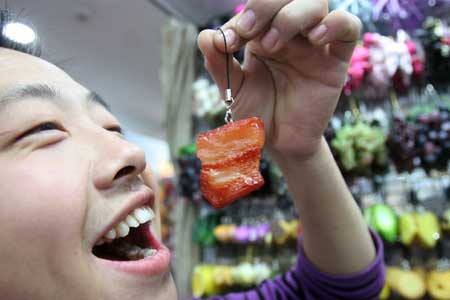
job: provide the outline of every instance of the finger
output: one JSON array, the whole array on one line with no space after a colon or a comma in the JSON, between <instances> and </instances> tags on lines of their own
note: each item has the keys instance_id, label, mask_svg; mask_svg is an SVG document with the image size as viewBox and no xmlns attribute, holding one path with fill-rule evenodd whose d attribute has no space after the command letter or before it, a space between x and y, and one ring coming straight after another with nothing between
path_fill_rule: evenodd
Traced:
<instances>
[{"instance_id":1,"label":"finger","mask_svg":"<svg viewBox=\"0 0 450 300\"><path fill-rule=\"evenodd\" d=\"M225 53L218 49L215 44L214 39L217 33L215 30L203 30L198 37L198 46L205 59L205 66L208 71L218 86L223 96L223 94L227 86L226 60ZM230 66L230 83L232 91L236 94L241 86L244 76L240 63L235 58L231 59L232 56L230 54L229 68Z\"/></svg>"},{"instance_id":2,"label":"finger","mask_svg":"<svg viewBox=\"0 0 450 300\"><path fill-rule=\"evenodd\" d=\"M351 58L354 48L359 38L362 27L362 24L359 18L343 10L334 10L324 18L321 23L316 26L309 34L309 38L312 43L318 45L324 45L330 43L330 51L337 57L342 60L347 61Z\"/></svg>"},{"instance_id":3,"label":"finger","mask_svg":"<svg viewBox=\"0 0 450 300\"><path fill-rule=\"evenodd\" d=\"M272 20L282 7L291 2L293 0L249 0L245 8L242 12L235 16L222 26L223 31L228 29L233 30L237 35L239 37L229 50L235 51L241 48L247 40L253 39L265 31L269 27ZM215 40L217 47L223 51L224 47L223 41L218 34ZM313 2L315 1L308 1Z\"/></svg>"},{"instance_id":4,"label":"finger","mask_svg":"<svg viewBox=\"0 0 450 300\"><path fill-rule=\"evenodd\" d=\"M261 45L263 49L269 52L275 52L285 46L291 39L300 34L307 36L311 28L315 27L328 13L328 0L322 0L306 1L302 0L295 0L284 6L277 14L271 24L270 28L261 39Z\"/></svg>"}]
</instances>

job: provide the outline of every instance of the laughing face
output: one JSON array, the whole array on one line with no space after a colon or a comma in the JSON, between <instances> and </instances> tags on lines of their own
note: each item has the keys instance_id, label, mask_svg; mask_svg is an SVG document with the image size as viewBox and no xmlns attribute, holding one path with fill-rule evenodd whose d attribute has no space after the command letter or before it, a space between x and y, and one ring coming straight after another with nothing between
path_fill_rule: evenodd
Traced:
<instances>
[{"instance_id":1,"label":"laughing face","mask_svg":"<svg viewBox=\"0 0 450 300\"><path fill-rule=\"evenodd\" d=\"M154 182L146 169L144 152L123 138L118 122L97 95L88 91L55 66L26 54L0 48L0 264L0 294L2 299L14 300L19 299L151 299L172 300L177 298L169 271L170 253L158 240L159 214L154 192Z\"/></svg>"}]
</instances>

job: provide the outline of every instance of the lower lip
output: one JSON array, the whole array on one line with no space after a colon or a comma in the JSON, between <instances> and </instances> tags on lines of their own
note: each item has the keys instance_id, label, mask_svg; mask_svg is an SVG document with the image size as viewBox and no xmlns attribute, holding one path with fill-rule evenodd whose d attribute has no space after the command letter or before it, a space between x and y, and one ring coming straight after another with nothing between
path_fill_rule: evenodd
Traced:
<instances>
[{"instance_id":1,"label":"lower lip","mask_svg":"<svg viewBox=\"0 0 450 300\"><path fill-rule=\"evenodd\" d=\"M132 261L115 261L103 259L96 257L101 263L120 272L125 273L132 275L145 277L156 276L161 275L168 272L170 266L171 258L171 254L168 248L163 245L162 243L157 240L151 231L149 225L149 229L147 235L150 241L152 248L157 250L157 253L153 256L138 260Z\"/></svg>"}]
</instances>

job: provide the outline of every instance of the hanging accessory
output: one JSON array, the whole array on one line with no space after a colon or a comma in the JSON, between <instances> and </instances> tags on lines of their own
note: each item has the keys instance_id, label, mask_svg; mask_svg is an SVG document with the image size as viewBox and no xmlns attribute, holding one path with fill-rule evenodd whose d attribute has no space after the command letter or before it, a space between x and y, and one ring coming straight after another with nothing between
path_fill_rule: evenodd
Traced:
<instances>
[{"instance_id":1,"label":"hanging accessory","mask_svg":"<svg viewBox=\"0 0 450 300\"><path fill-rule=\"evenodd\" d=\"M230 80L230 56L225 34L222 29L218 29L222 34L224 40L226 60L226 69L227 87L225 93L225 99L226 111L225 120L226 124L218 128L199 134L197 138L197 156L201 160L202 164L200 175L200 185L203 195L210 203L214 208L222 208L258 189L264 185L264 179L259 171L260 165L261 153L265 140L264 122L261 119L253 117L233 122L232 108L234 101L232 94Z\"/></svg>"},{"instance_id":2,"label":"hanging accessory","mask_svg":"<svg viewBox=\"0 0 450 300\"><path fill-rule=\"evenodd\" d=\"M230 54L228 52L226 37L222 29L218 27L218 31L220 31L223 36L225 49L226 70L227 86L225 93L225 100L224 100L226 107L225 121L227 124L233 122L232 111L232 107L234 103L234 99L232 95L230 80L230 76L229 61Z\"/></svg>"}]
</instances>

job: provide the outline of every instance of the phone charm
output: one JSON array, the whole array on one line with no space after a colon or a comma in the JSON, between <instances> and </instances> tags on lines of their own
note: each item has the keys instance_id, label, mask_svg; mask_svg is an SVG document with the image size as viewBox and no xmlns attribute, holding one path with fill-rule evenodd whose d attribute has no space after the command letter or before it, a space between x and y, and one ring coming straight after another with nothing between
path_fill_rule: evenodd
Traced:
<instances>
[{"instance_id":1,"label":"phone charm","mask_svg":"<svg viewBox=\"0 0 450 300\"><path fill-rule=\"evenodd\" d=\"M262 120L256 117L249 118L233 122L232 109L234 102L231 89L230 81L229 56L225 35L221 28L217 29L223 34L225 46L227 87L225 94L225 104L226 106L225 125L207 132L199 134L197 138L197 155L202 163L202 167L200 177L200 182L201 190L204 196L211 204L214 208L221 208L226 206L264 185L264 180L259 170L261 151L264 145L265 137L264 124Z\"/></svg>"}]
</instances>

